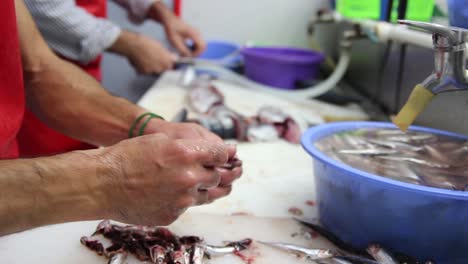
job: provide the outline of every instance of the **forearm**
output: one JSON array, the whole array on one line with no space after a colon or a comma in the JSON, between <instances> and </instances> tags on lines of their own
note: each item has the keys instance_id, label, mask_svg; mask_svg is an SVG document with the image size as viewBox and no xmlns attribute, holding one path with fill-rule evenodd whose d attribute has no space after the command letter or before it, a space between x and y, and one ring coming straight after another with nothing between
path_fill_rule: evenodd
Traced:
<instances>
[{"instance_id":1,"label":"forearm","mask_svg":"<svg viewBox=\"0 0 468 264\"><path fill-rule=\"evenodd\" d=\"M106 162L101 162L100 153L105 150L93 150L84 152L73 152L68 154L44 158L32 159L8 160L0 161L0 236L11 233L45 225L72 221L101 219L109 216L105 209L105 198L102 190L107 189L105 175L111 175L109 167L105 167Z\"/></svg>"},{"instance_id":2,"label":"forearm","mask_svg":"<svg viewBox=\"0 0 468 264\"><path fill-rule=\"evenodd\" d=\"M176 17L174 14L164 3L160 1L155 1L151 6L148 11L147 17L152 18L152 19L159 22L164 25L167 23L171 23L169 22Z\"/></svg>"},{"instance_id":3,"label":"forearm","mask_svg":"<svg viewBox=\"0 0 468 264\"><path fill-rule=\"evenodd\" d=\"M122 30L115 42L107 49L107 51L115 53L128 58L131 57L133 52L140 52L137 47L135 47L141 35L138 33L125 30Z\"/></svg>"},{"instance_id":4,"label":"forearm","mask_svg":"<svg viewBox=\"0 0 468 264\"><path fill-rule=\"evenodd\" d=\"M144 113L145 109L141 108L122 98L112 96L99 85L99 83L72 64L56 58L51 57L36 69L25 69L24 73L28 107L43 121L51 127L69 136L92 144L105 146L114 144L128 137L128 132L131 125L140 114Z\"/></svg>"},{"instance_id":5,"label":"forearm","mask_svg":"<svg viewBox=\"0 0 468 264\"><path fill-rule=\"evenodd\" d=\"M125 100L111 95L102 88L97 81L72 64L60 59L52 53L38 32L30 16L21 0L16 0L18 25L22 56L27 102L28 106L40 119L53 128L75 138L97 145L108 145L113 144L127 137L128 130L136 117L145 111L145 110Z\"/></svg>"}]
</instances>

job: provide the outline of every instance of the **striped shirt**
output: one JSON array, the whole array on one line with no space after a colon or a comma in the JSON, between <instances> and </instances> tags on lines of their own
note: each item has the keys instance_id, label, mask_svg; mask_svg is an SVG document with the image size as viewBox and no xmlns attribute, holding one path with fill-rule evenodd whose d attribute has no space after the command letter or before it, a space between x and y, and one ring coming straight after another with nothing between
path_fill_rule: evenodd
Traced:
<instances>
[{"instance_id":1,"label":"striped shirt","mask_svg":"<svg viewBox=\"0 0 468 264\"><path fill-rule=\"evenodd\" d=\"M117 39L121 31L117 25L106 19L98 18L90 14L82 8L76 5L74 0L24 0L27 6L44 38L53 50L66 58L74 60L84 64L89 63L111 46ZM145 18L150 7L156 0L113 0L118 4L127 10L130 20L135 23L141 23Z\"/></svg>"}]
</instances>

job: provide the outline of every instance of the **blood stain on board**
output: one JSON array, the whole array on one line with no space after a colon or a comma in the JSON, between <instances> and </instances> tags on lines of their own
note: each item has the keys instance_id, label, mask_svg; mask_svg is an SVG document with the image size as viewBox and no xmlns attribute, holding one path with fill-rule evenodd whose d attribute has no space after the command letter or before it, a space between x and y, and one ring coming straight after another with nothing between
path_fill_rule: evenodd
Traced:
<instances>
[{"instance_id":1,"label":"blood stain on board","mask_svg":"<svg viewBox=\"0 0 468 264\"><path fill-rule=\"evenodd\" d=\"M246 264L253 264L257 258L261 256L260 251L259 253L258 248L255 244L251 244L248 249L249 250L240 251L236 251L235 250L234 255L238 257Z\"/></svg>"},{"instance_id":2,"label":"blood stain on board","mask_svg":"<svg viewBox=\"0 0 468 264\"><path fill-rule=\"evenodd\" d=\"M296 207L292 207L288 209L288 212L293 215L296 216L303 216L303 211L300 209Z\"/></svg>"},{"instance_id":3,"label":"blood stain on board","mask_svg":"<svg viewBox=\"0 0 468 264\"><path fill-rule=\"evenodd\" d=\"M315 202L311 200L307 200L306 202L306 206L307 205L312 207L315 206Z\"/></svg>"},{"instance_id":4,"label":"blood stain on board","mask_svg":"<svg viewBox=\"0 0 468 264\"><path fill-rule=\"evenodd\" d=\"M234 256L235 255L240 258L243 262L247 264L251 264L254 263L255 259L255 257L253 256L247 256L243 254L242 253L237 251L238 252L234 252Z\"/></svg>"},{"instance_id":5,"label":"blood stain on board","mask_svg":"<svg viewBox=\"0 0 468 264\"><path fill-rule=\"evenodd\" d=\"M249 212L237 211L239 212L235 212L231 213L231 216L253 216L253 214Z\"/></svg>"},{"instance_id":6,"label":"blood stain on board","mask_svg":"<svg viewBox=\"0 0 468 264\"><path fill-rule=\"evenodd\" d=\"M321 235L319 233L315 231L312 231L310 232L311 238L315 238L314 239L319 237Z\"/></svg>"}]
</instances>

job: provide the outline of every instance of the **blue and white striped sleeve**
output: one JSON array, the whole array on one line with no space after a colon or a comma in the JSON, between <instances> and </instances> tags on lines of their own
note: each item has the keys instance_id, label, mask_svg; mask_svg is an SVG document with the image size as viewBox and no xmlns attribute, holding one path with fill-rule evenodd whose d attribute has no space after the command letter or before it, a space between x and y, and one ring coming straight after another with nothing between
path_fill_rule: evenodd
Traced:
<instances>
[{"instance_id":1,"label":"blue and white striped sleeve","mask_svg":"<svg viewBox=\"0 0 468 264\"><path fill-rule=\"evenodd\" d=\"M127 10L128 14L129 20L135 23L142 23L145 19L150 8L153 3L161 0L114 0L114 2L115 2Z\"/></svg>"},{"instance_id":2,"label":"blue and white striped sleeve","mask_svg":"<svg viewBox=\"0 0 468 264\"><path fill-rule=\"evenodd\" d=\"M78 61L85 64L90 62L103 52L115 42L120 34L121 30L118 26L105 19L97 18L75 4L75 0L24 0L38 27L46 41L53 50L66 58Z\"/></svg>"}]
</instances>

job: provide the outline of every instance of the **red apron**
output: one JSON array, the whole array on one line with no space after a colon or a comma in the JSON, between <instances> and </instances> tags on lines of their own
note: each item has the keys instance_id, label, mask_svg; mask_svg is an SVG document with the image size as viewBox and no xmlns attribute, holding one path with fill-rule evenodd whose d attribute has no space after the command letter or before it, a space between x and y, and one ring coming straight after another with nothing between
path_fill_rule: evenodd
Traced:
<instances>
[{"instance_id":1,"label":"red apron","mask_svg":"<svg viewBox=\"0 0 468 264\"><path fill-rule=\"evenodd\" d=\"M0 24L0 34L1 38L0 43L0 159L8 159L17 158L19 153L16 136L21 125L24 111L24 92L21 61L14 5L14 0L0 0L0 16L3 20Z\"/></svg>"},{"instance_id":2,"label":"red apron","mask_svg":"<svg viewBox=\"0 0 468 264\"><path fill-rule=\"evenodd\" d=\"M39 120L33 113L28 110L26 110L23 123L20 131L18 135L18 139L21 157L30 157L56 154L75 150L95 148L93 146L76 140L66 136L50 128ZM90 13L97 17L106 17L106 0L75 0L76 4L86 10ZM73 62L100 81L101 81L101 55L97 59L86 65L82 65L77 62Z\"/></svg>"}]
</instances>

